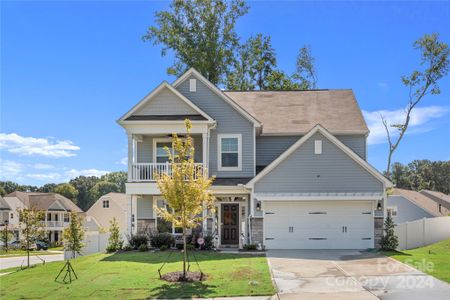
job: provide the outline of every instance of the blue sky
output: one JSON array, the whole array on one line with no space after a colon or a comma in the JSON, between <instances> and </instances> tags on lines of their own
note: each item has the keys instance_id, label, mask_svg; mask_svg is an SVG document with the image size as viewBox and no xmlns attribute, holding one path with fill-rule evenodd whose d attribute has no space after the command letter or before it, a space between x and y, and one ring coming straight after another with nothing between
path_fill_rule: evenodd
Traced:
<instances>
[{"instance_id":1,"label":"blue sky","mask_svg":"<svg viewBox=\"0 0 450 300\"><path fill-rule=\"evenodd\" d=\"M172 56L161 58L159 48L143 42L141 38L147 27L152 25L154 12L167 7L168 2L120 2L116 1L38 2L2 1L1 5L0 180L7 179L23 183L40 185L49 182L61 182L78 175L98 175L108 171L125 170L126 138L124 130L114 122L133 105L163 80L171 82L176 78L166 75L165 69L172 63ZM237 32L244 39L259 32L271 36L280 67L292 73L297 50L304 44L309 44L316 60L320 88L353 88L372 133L369 139L369 162L382 171L385 167L387 146L384 142L378 117L380 111L392 119L400 118L407 99L407 90L401 85L400 76L408 74L419 65L419 52L412 50L412 43L425 33L439 32L442 40L450 44L450 3L438 2L401 2L395 3L373 2L249 2L250 12L238 21ZM413 124L393 159L405 163L415 159L450 160L450 75L440 82L442 94L425 98L413 119Z\"/></svg>"}]
</instances>

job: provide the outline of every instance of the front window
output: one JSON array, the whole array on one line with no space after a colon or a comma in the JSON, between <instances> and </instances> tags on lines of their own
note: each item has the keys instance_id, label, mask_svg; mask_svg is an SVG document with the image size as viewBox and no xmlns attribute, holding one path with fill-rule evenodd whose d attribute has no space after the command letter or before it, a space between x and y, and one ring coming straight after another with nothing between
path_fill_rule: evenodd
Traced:
<instances>
[{"instance_id":1,"label":"front window","mask_svg":"<svg viewBox=\"0 0 450 300\"><path fill-rule=\"evenodd\" d=\"M109 200L103 200L103 208L109 208Z\"/></svg>"},{"instance_id":2,"label":"front window","mask_svg":"<svg viewBox=\"0 0 450 300\"><path fill-rule=\"evenodd\" d=\"M183 232L182 227L176 227L170 222L158 216L157 219L157 229L159 233L163 233L180 234ZM171 208L167 205L165 200L161 199L157 199L157 204L158 208L166 208L167 210L171 210Z\"/></svg>"},{"instance_id":3,"label":"front window","mask_svg":"<svg viewBox=\"0 0 450 300\"><path fill-rule=\"evenodd\" d=\"M218 135L218 140L219 158L218 156L219 164L219 169L224 171L228 170L233 171L237 171L241 170L241 159L242 161L241 154L241 135L235 134L237 135L225 134L221 135Z\"/></svg>"},{"instance_id":4,"label":"front window","mask_svg":"<svg viewBox=\"0 0 450 300\"><path fill-rule=\"evenodd\" d=\"M165 147L169 148L169 151L172 151L172 142L168 141L170 142L156 142L156 151L155 156L156 154L155 161L158 163L164 163L169 162L169 155L166 150Z\"/></svg>"},{"instance_id":5,"label":"front window","mask_svg":"<svg viewBox=\"0 0 450 300\"><path fill-rule=\"evenodd\" d=\"M69 221L69 215L70 214L66 213L64 215L64 222L68 223Z\"/></svg>"}]
</instances>

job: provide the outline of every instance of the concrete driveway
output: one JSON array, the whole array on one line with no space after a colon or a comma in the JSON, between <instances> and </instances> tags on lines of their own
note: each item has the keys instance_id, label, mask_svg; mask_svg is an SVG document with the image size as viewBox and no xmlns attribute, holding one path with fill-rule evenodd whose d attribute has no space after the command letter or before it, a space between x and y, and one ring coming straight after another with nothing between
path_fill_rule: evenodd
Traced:
<instances>
[{"instance_id":1,"label":"concrete driveway","mask_svg":"<svg viewBox=\"0 0 450 300\"><path fill-rule=\"evenodd\" d=\"M390 300L399 299L427 299L446 300L450 299L450 285L414 269L393 259L367 252L355 250L270 250L267 255L273 278L278 289L278 295L281 300L296 299L312 299L316 300L329 299L361 300L386 299Z\"/></svg>"},{"instance_id":2,"label":"concrete driveway","mask_svg":"<svg viewBox=\"0 0 450 300\"><path fill-rule=\"evenodd\" d=\"M18 257L8 257L0 258L0 270L6 269L14 267L18 267L22 265L25 266L27 263L27 256L20 256ZM53 254L49 255L43 255L38 257L36 256L30 256L30 263L31 265L44 263L43 262L42 260L45 260L46 263L56 261L60 261L64 260L64 254Z\"/></svg>"}]
</instances>

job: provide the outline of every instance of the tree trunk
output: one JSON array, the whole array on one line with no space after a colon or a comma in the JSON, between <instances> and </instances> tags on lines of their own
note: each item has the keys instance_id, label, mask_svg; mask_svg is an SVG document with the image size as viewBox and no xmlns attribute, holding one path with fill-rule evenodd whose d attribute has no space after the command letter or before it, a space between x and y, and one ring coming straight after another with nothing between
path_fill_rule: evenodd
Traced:
<instances>
[{"instance_id":1,"label":"tree trunk","mask_svg":"<svg viewBox=\"0 0 450 300\"><path fill-rule=\"evenodd\" d=\"M390 148L389 152L386 171L386 176L389 180L390 178L390 174L391 170L390 169L391 165L391 161L393 153Z\"/></svg>"},{"instance_id":2,"label":"tree trunk","mask_svg":"<svg viewBox=\"0 0 450 300\"><path fill-rule=\"evenodd\" d=\"M186 274L186 270L187 252L186 235L186 230L184 226L183 229L183 246L184 250L183 259L183 278L185 281L187 277Z\"/></svg>"}]
</instances>

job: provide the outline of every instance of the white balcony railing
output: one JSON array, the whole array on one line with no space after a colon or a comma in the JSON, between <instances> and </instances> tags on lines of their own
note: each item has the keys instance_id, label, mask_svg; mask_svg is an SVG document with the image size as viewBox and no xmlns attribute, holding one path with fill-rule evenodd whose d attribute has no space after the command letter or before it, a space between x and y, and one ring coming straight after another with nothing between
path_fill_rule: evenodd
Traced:
<instances>
[{"instance_id":1,"label":"white balcony railing","mask_svg":"<svg viewBox=\"0 0 450 300\"><path fill-rule=\"evenodd\" d=\"M69 222L59 221L42 221L42 225L46 227L64 227L69 224Z\"/></svg>"},{"instance_id":2,"label":"white balcony railing","mask_svg":"<svg viewBox=\"0 0 450 300\"><path fill-rule=\"evenodd\" d=\"M151 181L155 181L155 174L172 174L172 168L170 163L132 163L132 181L134 182ZM195 169L194 178L200 176L205 169L203 163L195 163Z\"/></svg>"}]
</instances>

